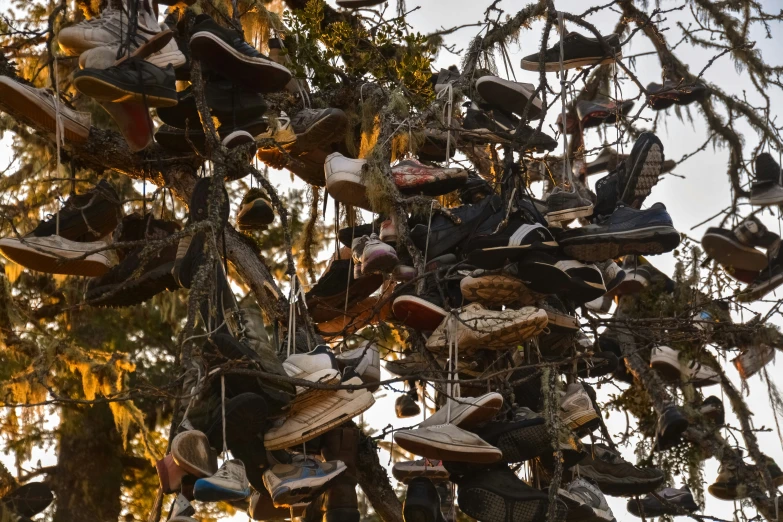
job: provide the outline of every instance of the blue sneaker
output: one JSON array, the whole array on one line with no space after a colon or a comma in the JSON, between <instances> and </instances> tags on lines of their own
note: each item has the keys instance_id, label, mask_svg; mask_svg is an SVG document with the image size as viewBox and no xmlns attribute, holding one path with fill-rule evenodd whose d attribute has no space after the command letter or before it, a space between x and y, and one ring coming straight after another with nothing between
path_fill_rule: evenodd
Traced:
<instances>
[{"instance_id":1,"label":"blue sneaker","mask_svg":"<svg viewBox=\"0 0 783 522\"><path fill-rule=\"evenodd\" d=\"M301 455L296 455L291 464L277 464L270 469L266 470L264 474L264 483L271 496L275 506L289 506L312 498L325 489L330 482L342 474L347 468L343 461L319 462L312 458Z\"/></svg>"},{"instance_id":2,"label":"blue sneaker","mask_svg":"<svg viewBox=\"0 0 783 522\"><path fill-rule=\"evenodd\" d=\"M205 502L228 501L242 500L250 496L250 488L244 465L242 461L234 459L225 461L219 470L211 477L198 479L195 483L193 493L196 500Z\"/></svg>"},{"instance_id":3,"label":"blue sneaker","mask_svg":"<svg viewBox=\"0 0 783 522\"><path fill-rule=\"evenodd\" d=\"M628 254L636 254L649 255L669 252L680 244L680 235L673 226L672 220L663 204L657 203L647 210L639 210L620 204L611 215L597 218L594 224L583 227L564 231L557 239L566 254L582 261L601 261Z\"/></svg>"}]
</instances>

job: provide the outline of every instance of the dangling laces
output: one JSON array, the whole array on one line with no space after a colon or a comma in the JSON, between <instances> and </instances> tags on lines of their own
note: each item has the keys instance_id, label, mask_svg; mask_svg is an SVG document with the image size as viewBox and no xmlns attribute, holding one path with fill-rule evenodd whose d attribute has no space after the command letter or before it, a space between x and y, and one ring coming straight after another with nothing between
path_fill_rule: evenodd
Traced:
<instances>
[{"instance_id":1,"label":"dangling laces","mask_svg":"<svg viewBox=\"0 0 783 522\"><path fill-rule=\"evenodd\" d=\"M431 223L435 201L434 198L431 202L428 223L427 234L425 246L424 262L426 266L428 255L428 249L430 237L431 229Z\"/></svg>"},{"instance_id":2,"label":"dangling laces","mask_svg":"<svg viewBox=\"0 0 783 522\"><path fill-rule=\"evenodd\" d=\"M296 348L295 332L296 326L296 301L298 297L297 290L296 292L298 278L293 274L291 277L291 285L289 297L289 309L288 328L287 351L287 355L289 358L293 351L295 354Z\"/></svg>"},{"instance_id":3,"label":"dangling laces","mask_svg":"<svg viewBox=\"0 0 783 522\"><path fill-rule=\"evenodd\" d=\"M57 177L59 177L61 166L61 147L64 143L64 125L60 108L59 91L59 68L56 54L54 60L54 89L55 121L56 157L56 167ZM55 233L59 237L60 227L60 206L58 203L55 218ZM59 189L58 194L59 197Z\"/></svg>"},{"instance_id":4,"label":"dangling laces","mask_svg":"<svg viewBox=\"0 0 783 522\"><path fill-rule=\"evenodd\" d=\"M225 393L225 375L221 373L221 406L222 422L223 447L222 449L223 453L223 457L224 463L228 458L228 451L226 437L226 410L225 406L226 402Z\"/></svg>"},{"instance_id":5,"label":"dangling laces","mask_svg":"<svg viewBox=\"0 0 783 522\"><path fill-rule=\"evenodd\" d=\"M561 116L563 124L563 170L562 179L564 183L567 177L572 192L576 191L573 181L573 175L570 165L570 160L568 152L568 141L566 129L567 127L566 117L567 91L567 85L564 67L564 35L565 28L563 12L558 10L558 22L560 34L560 39L559 70L561 89Z\"/></svg>"},{"instance_id":6,"label":"dangling laces","mask_svg":"<svg viewBox=\"0 0 783 522\"><path fill-rule=\"evenodd\" d=\"M453 79L446 84L446 88L442 90L437 96L439 100L446 92L447 99L442 108L441 121L445 120L447 127L447 141L446 158L447 166L450 165L451 139L451 128L453 108Z\"/></svg>"}]
</instances>

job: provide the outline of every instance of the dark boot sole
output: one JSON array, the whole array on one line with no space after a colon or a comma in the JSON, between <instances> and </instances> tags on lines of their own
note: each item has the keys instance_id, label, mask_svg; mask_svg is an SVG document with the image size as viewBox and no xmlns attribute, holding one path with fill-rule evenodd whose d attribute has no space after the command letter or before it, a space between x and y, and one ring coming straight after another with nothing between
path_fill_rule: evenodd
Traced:
<instances>
[{"instance_id":1,"label":"dark boot sole","mask_svg":"<svg viewBox=\"0 0 783 522\"><path fill-rule=\"evenodd\" d=\"M138 85L125 85L117 83L112 83L103 79L85 75L74 78L73 84L80 92L97 100L116 103L125 102L136 102L145 103L149 107L168 107L177 105L177 92L155 86L144 86L145 91L140 91Z\"/></svg>"},{"instance_id":2,"label":"dark boot sole","mask_svg":"<svg viewBox=\"0 0 783 522\"><path fill-rule=\"evenodd\" d=\"M643 255L655 255L671 251L680 244L680 234L671 226L658 226L640 230L636 230L626 235L611 234L599 234L561 243L561 246L566 254L581 261L595 262L630 254Z\"/></svg>"},{"instance_id":3,"label":"dark boot sole","mask_svg":"<svg viewBox=\"0 0 783 522\"><path fill-rule=\"evenodd\" d=\"M722 235L707 232L702 239L702 245L707 255L718 261L721 265L730 266L744 270L754 271L758 272L768 267L768 260L766 255L760 251L754 248L746 246Z\"/></svg>"},{"instance_id":4,"label":"dark boot sole","mask_svg":"<svg viewBox=\"0 0 783 522\"><path fill-rule=\"evenodd\" d=\"M632 204L634 200L646 198L651 192L652 188L657 184L660 177L664 159L663 148L657 138L649 137L649 142L642 148L630 170L624 191L620 199L628 204Z\"/></svg>"}]
</instances>

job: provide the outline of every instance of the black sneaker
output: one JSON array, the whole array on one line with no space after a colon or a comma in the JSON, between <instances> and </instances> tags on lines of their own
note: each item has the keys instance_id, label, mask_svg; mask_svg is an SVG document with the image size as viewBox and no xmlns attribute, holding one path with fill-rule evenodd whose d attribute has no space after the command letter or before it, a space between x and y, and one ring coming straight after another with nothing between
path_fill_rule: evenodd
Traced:
<instances>
[{"instance_id":1,"label":"black sneaker","mask_svg":"<svg viewBox=\"0 0 783 522\"><path fill-rule=\"evenodd\" d=\"M725 410L722 402L717 396L708 396L699 407L699 412L704 416L709 419L717 425L720 426L724 425L725 421Z\"/></svg>"},{"instance_id":2,"label":"black sneaker","mask_svg":"<svg viewBox=\"0 0 783 522\"><path fill-rule=\"evenodd\" d=\"M414 417L421 414L421 410L419 406L409 394L405 394L398 397L395 401L395 411L397 418L407 418Z\"/></svg>"},{"instance_id":3,"label":"black sneaker","mask_svg":"<svg viewBox=\"0 0 783 522\"><path fill-rule=\"evenodd\" d=\"M532 98L535 88L533 84L509 81L493 75L488 75L480 78L476 81L476 89L486 102L508 113L515 113L521 117L530 99L527 120L541 119L542 115L542 103L539 97Z\"/></svg>"},{"instance_id":4,"label":"black sneaker","mask_svg":"<svg viewBox=\"0 0 783 522\"><path fill-rule=\"evenodd\" d=\"M627 508L628 512L637 517L653 518L667 515L678 516L683 511L691 513L696 512L699 508L688 486L684 486L678 489L672 488L665 488L654 493L663 499L665 503L649 494L642 498L632 499L627 502Z\"/></svg>"},{"instance_id":5,"label":"black sneaker","mask_svg":"<svg viewBox=\"0 0 783 522\"><path fill-rule=\"evenodd\" d=\"M242 199L241 206L237 216L237 227L241 230L264 230L266 226L274 222L274 213L272 205L265 192L260 189L251 189Z\"/></svg>"},{"instance_id":6,"label":"black sneaker","mask_svg":"<svg viewBox=\"0 0 783 522\"><path fill-rule=\"evenodd\" d=\"M680 235L673 226L672 220L663 204L657 203L644 211L621 205L609 216L597 218L595 223L584 227L566 230L557 237L557 241L567 255L583 261L602 261L626 254L659 254L671 251L680 244Z\"/></svg>"},{"instance_id":7,"label":"black sneaker","mask_svg":"<svg viewBox=\"0 0 783 522\"><path fill-rule=\"evenodd\" d=\"M689 426L689 422L676 406L672 405L666 407L658 419L656 431L656 442L655 447L656 451L663 451L671 448L677 445L681 440L681 435Z\"/></svg>"},{"instance_id":8,"label":"black sneaker","mask_svg":"<svg viewBox=\"0 0 783 522\"><path fill-rule=\"evenodd\" d=\"M680 105L686 105L706 98L712 91L702 83L698 82L691 84L686 84L666 79L663 84L651 83L647 86L648 96L648 102L652 109L657 111L666 109L675 104Z\"/></svg>"},{"instance_id":9,"label":"black sneaker","mask_svg":"<svg viewBox=\"0 0 783 522\"><path fill-rule=\"evenodd\" d=\"M757 248L769 248L780 237L776 234L771 232L754 216L749 216L730 231L716 226L708 228L701 242L706 254L724 266L729 266L743 270L760 271L767 267L768 263L767 255Z\"/></svg>"},{"instance_id":10,"label":"black sneaker","mask_svg":"<svg viewBox=\"0 0 783 522\"><path fill-rule=\"evenodd\" d=\"M312 151L342 140L347 132L349 123L348 117L342 110L333 108L325 109L303 109L291 118L291 125L296 135L296 141L291 147L290 154L297 155Z\"/></svg>"},{"instance_id":11,"label":"black sneaker","mask_svg":"<svg viewBox=\"0 0 783 522\"><path fill-rule=\"evenodd\" d=\"M274 92L284 89L292 77L291 72L285 67L268 58L246 42L240 32L220 26L208 15L202 14L196 17L190 42L190 47L193 57L200 59L213 70L254 92Z\"/></svg>"},{"instance_id":12,"label":"black sneaker","mask_svg":"<svg viewBox=\"0 0 783 522\"><path fill-rule=\"evenodd\" d=\"M32 482L23 485L12 490L2 498L2 504L11 509L14 513L23 517L32 517L45 510L52 502L54 498L51 488L46 484L39 482Z\"/></svg>"},{"instance_id":13,"label":"black sneaker","mask_svg":"<svg viewBox=\"0 0 783 522\"><path fill-rule=\"evenodd\" d=\"M332 260L327 269L321 276L317 282L305 296L306 304L315 323L327 321L344 314L347 293L348 299L348 308L372 295L383 284L383 274L373 274L356 279L353 278L353 264L351 259Z\"/></svg>"},{"instance_id":14,"label":"black sneaker","mask_svg":"<svg viewBox=\"0 0 783 522\"><path fill-rule=\"evenodd\" d=\"M751 185L751 192L750 201L752 205L762 206L783 204L783 173L780 166L772 157L769 153L762 153L755 159L755 179Z\"/></svg>"},{"instance_id":15,"label":"black sneaker","mask_svg":"<svg viewBox=\"0 0 783 522\"><path fill-rule=\"evenodd\" d=\"M660 470L649 468L639 468L626 461L617 453L602 444L584 445L589 453L579 464L579 474L594 481L605 494L616 496L633 495L640 495L654 491L664 483L665 476Z\"/></svg>"},{"instance_id":16,"label":"black sneaker","mask_svg":"<svg viewBox=\"0 0 783 522\"><path fill-rule=\"evenodd\" d=\"M783 284L783 255L781 255L780 241L777 241L767 252L769 259L769 264L750 285L747 286L739 296L739 299L743 301L751 301L759 299Z\"/></svg>"},{"instance_id":17,"label":"black sneaker","mask_svg":"<svg viewBox=\"0 0 783 522\"><path fill-rule=\"evenodd\" d=\"M617 102L606 98L601 97L593 100L585 100L579 101L576 105L577 114L582 123L582 128L590 128L599 126L603 123L610 124L615 124L620 116L627 115L634 105L634 102L630 100Z\"/></svg>"},{"instance_id":18,"label":"black sneaker","mask_svg":"<svg viewBox=\"0 0 783 522\"><path fill-rule=\"evenodd\" d=\"M503 454L502 460L507 463L520 463L538 457L551 450L550 436L543 417L529 409L521 406L511 421L493 421L473 430L478 435L488 443L500 449Z\"/></svg>"},{"instance_id":19,"label":"black sneaker","mask_svg":"<svg viewBox=\"0 0 783 522\"><path fill-rule=\"evenodd\" d=\"M534 151L539 152L552 151L558 146L558 142L548 135L538 131L527 125L522 125L518 132L519 121L515 117L498 110L484 111L474 104L473 108L468 108L464 119L462 136L484 143L512 142L516 145L523 146L525 151Z\"/></svg>"},{"instance_id":20,"label":"black sneaker","mask_svg":"<svg viewBox=\"0 0 783 522\"><path fill-rule=\"evenodd\" d=\"M429 478L423 477L416 477L408 483L405 499L403 503L403 518L404 522L446 522L440 508L441 500L436 488Z\"/></svg>"},{"instance_id":21,"label":"black sneaker","mask_svg":"<svg viewBox=\"0 0 783 522\"><path fill-rule=\"evenodd\" d=\"M89 242L96 241L109 234L116 229L122 214L122 207L120 199L114 188L105 180L101 180L98 185L83 194L73 195L68 198L59 213L59 236L69 240L81 242ZM57 229L57 216L52 216L47 220L40 222L30 235L37 237L55 236Z\"/></svg>"},{"instance_id":22,"label":"black sneaker","mask_svg":"<svg viewBox=\"0 0 783 522\"><path fill-rule=\"evenodd\" d=\"M75 71L73 75L74 87L82 93L99 101L112 102L127 102L132 101L144 103L149 107L169 107L177 105L176 79L173 66L169 64L164 70L144 60L131 59L105 69L85 69Z\"/></svg>"},{"instance_id":23,"label":"black sneaker","mask_svg":"<svg viewBox=\"0 0 783 522\"><path fill-rule=\"evenodd\" d=\"M607 53L599 41L594 38L589 38L573 31L565 36L563 43L564 56L563 61L563 69L569 69L594 65L614 63L616 59L622 58L622 53L619 36L614 33L603 37L607 45L612 48L615 54ZM550 72L560 71L560 41L545 52L543 58L545 71ZM540 52L524 57L521 62L522 69L538 72L541 59Z\"/></svg>"},{"instance_id":24,"label":"black sneaker","mask_svg":"<svg viewBox=\"0 0 783 522\"><path fill-rule=\"evenodd\" d=\"M250 123L259 119L264 115L267 107L263 98L260 94L249 91L229 81L216 79L205 83L205 92L207 103L213 117L217 118L222 124L227 124L234 128ZM201 129L201 124L192 87L188 88L177 93L178 101L176 106L157 109L157 114L164 123L179 129L183 129L187 127L192 130Z\"/></svg>"}]
</instances>

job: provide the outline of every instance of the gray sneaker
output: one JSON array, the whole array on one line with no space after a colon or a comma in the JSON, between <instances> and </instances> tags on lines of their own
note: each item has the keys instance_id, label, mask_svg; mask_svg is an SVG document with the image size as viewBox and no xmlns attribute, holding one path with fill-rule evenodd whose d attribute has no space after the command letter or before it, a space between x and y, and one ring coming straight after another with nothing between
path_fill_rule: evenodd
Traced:
<instances>
[{"instance_id":1,"label":"gray sneaker","mask_svg":"<svg viewBox=\"0 0 783 522\"><path fill-rule=\"evenodd\" d=\"M345 464L341 461L321 462L303 455L297 455L293 459L291 464L277 464L264 472L264 483L272 498L275 505L292 505L303 500L307 500L323 489L327 484L339 476L347 469Z\"/></svg>"},{"instance_id":2,"label":"gray sneaker","mask_svg":"<svg viewBox=\"0 0 783 522\"><path fill-rule=\"evenodd\" d=\"M604 522L615 521L614 516L601 490L594 484L583 478L577 478L567 485L565 490L559 489L559 496L568 506L569 520L577 520L581 522Z\"/></svg>"},{"instance_id":3,"label":"gray sneaker","mask_svg":"<svg viewBox=\"0 0 783 522\"><path fill-rule=\"evenodd\" d=\"M584 446L591 453L579 462L578 469L579 476L593 480L605 494L618 496L639 495L654 491L662 485L665 478L663 472L657 469L649 468L639 468L626 461L617 453L602 444L593 444L592 447Z\"/></svg>"},{"instance_id":4,"label":"gray sneaker","mask_svg":"<svg viewBox=\"0 0 783 522\"><path fill-rule=\"evenodd\" d=\"M560 187L555 187L546 200L547 210L545 218L549 224L559 223L566 221L570 221L577 218L591 216L593 209L593 203L589 199L585 198L577 192L570 192L565 190Z\"/></svg>"}]
</instances>

